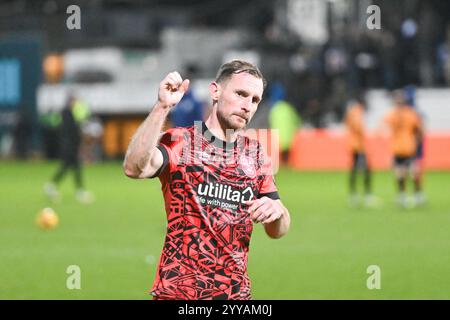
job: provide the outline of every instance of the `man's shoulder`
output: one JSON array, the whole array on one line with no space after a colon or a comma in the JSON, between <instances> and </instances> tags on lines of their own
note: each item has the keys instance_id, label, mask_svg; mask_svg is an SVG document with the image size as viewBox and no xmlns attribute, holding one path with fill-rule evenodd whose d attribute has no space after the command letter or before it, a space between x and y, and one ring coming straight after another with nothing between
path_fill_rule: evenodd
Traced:
<instances>
[{"instance_id":1,"label":"man's shoulder","mask_svg":"<svg viewBox=\"0 0 450 320\"><path fill-rule=\"evenodd\" d=\"M179 126L171 128L170 128L165 131L162 133L163 135L176 136L181 136L192 133L194 130L195 126L184 127L180 127Z\"/></svg>"},{"instance_id":2,"label":"man's shoulder","mask_svg":"<svg viewBox=\"0 0 450 320\"><path fill-rule=\"evenodd\" d=\"M177 145L182 145L192 140L194 134L194 130L195 126L191 126L189 127L175 127L168 129L161 134L160 143L172 148L176 146Z\"/></svg>"},{"instance_id":3,"label":"man's shoulder","mask_svg":"<svg viewBox=\"0 0 450 320\"><path fill-rule=\"evenodd\" d=\"M410 108L410 112L409 112L411 116L411 117L415 118L419 118L420 117L419 113L416 109L412 108Z\"/></svg>"}]
</instances>

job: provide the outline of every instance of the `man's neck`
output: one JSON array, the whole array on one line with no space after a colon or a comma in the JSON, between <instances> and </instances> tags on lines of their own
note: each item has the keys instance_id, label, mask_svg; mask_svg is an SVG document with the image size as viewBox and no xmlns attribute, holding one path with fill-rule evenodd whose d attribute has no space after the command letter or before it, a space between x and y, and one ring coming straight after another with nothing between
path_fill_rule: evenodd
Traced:
<instances>
[{"instance_id":1,"label":"man's neck","mask_svg":"<svg viewBox=\"0 0 450 320\"><path fill-rule=\"evenodd\" d=\"M224 141L234 143L240 131L241 130L235 130L224 128L223 126L218 119L216 111L214 106L214 108L211 114L205 122L206 125L209 131L215 136L220 139Z\"/></svg>"}]
</instances>

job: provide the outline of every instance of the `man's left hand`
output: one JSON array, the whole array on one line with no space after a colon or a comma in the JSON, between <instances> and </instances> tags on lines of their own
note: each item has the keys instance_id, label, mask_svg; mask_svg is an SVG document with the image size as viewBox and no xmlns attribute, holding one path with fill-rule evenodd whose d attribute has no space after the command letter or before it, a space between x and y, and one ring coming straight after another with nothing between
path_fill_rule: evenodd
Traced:
<instances>
[{"instance_id":1,"label":"man's left hand","mask_svg":"<svg viewBox=\"0 0 450 320\"><path fill-rule=\"evenodd\" d=\"M263 197L258 199L248 201L246 205L249 205L249 211L253 222L257 223L262 222L260 223L267 224L273 222L281 218L285 210L283 206L279 201L271 199L267 197Z\"/></svg>"}]
</instances>

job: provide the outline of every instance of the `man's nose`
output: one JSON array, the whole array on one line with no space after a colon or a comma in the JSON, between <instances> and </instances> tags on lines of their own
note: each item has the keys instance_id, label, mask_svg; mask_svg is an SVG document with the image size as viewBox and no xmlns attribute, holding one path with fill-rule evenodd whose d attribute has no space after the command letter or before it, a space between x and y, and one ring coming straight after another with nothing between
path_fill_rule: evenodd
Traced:
<instances>
[{"instance_id":1,"label":"man's nose","mask_svg":"<svg viewBox=\"0 0 450 320\"><path fill-rule=\"evenodd\" d=\"M251 100L245 100L242 104L241 106L242 110L246 112L250 112L251 108Z\"/></svg>"}]
</instances>

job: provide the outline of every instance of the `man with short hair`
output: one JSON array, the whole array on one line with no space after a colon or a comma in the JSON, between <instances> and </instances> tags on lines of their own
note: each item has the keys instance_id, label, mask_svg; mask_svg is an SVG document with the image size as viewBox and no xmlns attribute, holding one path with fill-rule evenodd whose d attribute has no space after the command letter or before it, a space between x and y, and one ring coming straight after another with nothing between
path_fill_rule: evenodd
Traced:
<instances>
[{"instance_id":1,"label":"man with short hair","mask_svg":"<svg viewBox=\"0 0 450 320\"><path fill-rule=\"evenodd\" d=\"M384 121L390 128L392 139L392 149L394 157L394 169L397 181L398 191L397 203L402 207L406 207L410 205L406 192L406 180L409 174L414 177L412 167L417 148L417 136L423 136L422 123L419 116L416 111L407 104L405 93L401 90L397 90L393 92L394 108L386 114ZM420 180L413 178L415 186L415 196L414 200L418 205L421 200Z\"/></svg>"},{"instance_id":2,"label":"man with short hair","mask_svg":"<svg viewBox=\"0 0 450 320\"><path fill-rule=\"evenodd\" d=\"M269 238L279 238L287 234L290 224L290 215L280 200L271 170L271 163L258 142L241 134L256 111L261 100L265 84L262 74L256 66L244 61L234 60L221 67L214 82L210 84L209 91L212 102L212 111L205 123L200 122L191 127L169 129L160 137L160 131L170 110L175 107L189 87L189 79L183 80L177 71L169 74L160 83L158 100L149 115L136 132L128 148L124 162L124 173L131 178L148 178L159 177L164 197L168 223L165 242L151 294L157 299L251 299L250 281L247 272L248 252L253 223L262 223Z\"/></svg>"},{"instance_id":3,"label":"man with short hair","mask_svg":"<svg viewBox=\"0 0 450 320\"><path fill-rule=\"evenodd\" d=\"M425 150L424 143L425 128L424 121L425 115L419 111L419 109L416 103L416 87L412 85L407 85L404 89L405 96L407 104L416 112L419 118L421 130L416 130L416 150L413 161L412 168L412 177L414 182L415 200L415 205L424 205L427 200L423 189L424 163L424 154Z\"/></svg>"},{"instance_id":4,"label":"man with short hair","mask_svg":"<svg viewBox=\"0 0 450 320\"><path fill-rule=\"evenodd\" d=\"M372 195L371 172L367 157L366 142L366 128L364 118L367 106L362 95L355 98L356 99L350 103L345 118L345 123L349 137L349 143L351 151L352 162L349 183L350 191L349 204L353 206L359 205L360 199L357 192L357 178L358 172L362 172L364 176L364 194L365 192L364 203L367 206L375 206L379 201L376 197Z\"/></svg>"}]
</instances>

